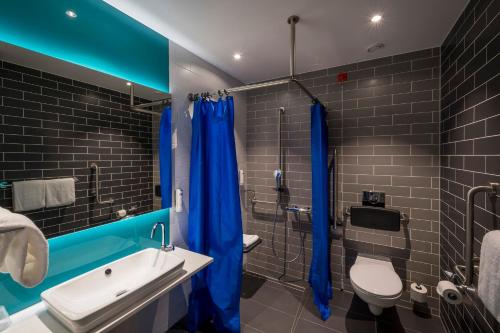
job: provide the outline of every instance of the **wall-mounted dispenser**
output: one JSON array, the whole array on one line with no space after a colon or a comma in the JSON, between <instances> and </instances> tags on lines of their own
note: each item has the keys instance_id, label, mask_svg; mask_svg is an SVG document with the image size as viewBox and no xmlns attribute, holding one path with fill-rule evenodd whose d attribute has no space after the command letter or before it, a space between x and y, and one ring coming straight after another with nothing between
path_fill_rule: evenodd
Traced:
<instances>
[{"instance_id":1,"label":"wall-mounted dispenser","mask_svg":"<svg viewBox=\"0 0 500 333\"><path fill-rule=\"evenodd\" d=\"M240 169L239 172L239 184L240 186L244 186L245 184L245 174L244 170Z\"/></svg>"},{"instance_id":2,"label":"wall-mounted dispenser","mask_svg":"<svg viewBox=\"0 0 500 333\"><path fill-rule=\"evenodd\" d=\"M385 193L383 192L363 191L362 194L362 205L364 206L385 207Z\"/></svg>"},{"instance_id":3,"label":"wall-mounted dispenser","mask_svg":"<svg viewBox=\"0 0 500 333\"><path fill-rule=\"evenodd\" d=\"M179 189L179 188L175 190L175 212L179 213L182 212L183 212L183 193L182 189Z\"/></svg>"}]
</instances>

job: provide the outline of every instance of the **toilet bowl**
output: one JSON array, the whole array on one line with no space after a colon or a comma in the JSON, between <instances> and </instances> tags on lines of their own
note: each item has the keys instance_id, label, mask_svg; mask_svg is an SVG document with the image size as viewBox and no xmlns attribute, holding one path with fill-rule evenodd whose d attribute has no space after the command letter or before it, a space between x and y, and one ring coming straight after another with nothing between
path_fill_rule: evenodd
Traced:
<instances>
[{"instance_id":1,"label":"toilet bowl","mask_svg":"<svg viewBox=\"0 0 500 333\"><path fill-rule=\"evenodd\" d=\"M401 280L395 271L390 261L375 259L367 257L359 254L354 264L350 270L350 280L354 291L361 299L367 303L372 314L377 316L382 314L383 309L394 306L402 294L403 285Z\"/></svg>"}]
</instances>

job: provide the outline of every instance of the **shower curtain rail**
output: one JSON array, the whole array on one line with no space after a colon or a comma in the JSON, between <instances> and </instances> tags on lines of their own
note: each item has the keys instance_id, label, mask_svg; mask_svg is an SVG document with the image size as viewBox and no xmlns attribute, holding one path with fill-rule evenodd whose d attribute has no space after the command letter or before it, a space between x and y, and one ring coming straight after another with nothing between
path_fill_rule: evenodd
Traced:
<instances>
[{"instance_id":1,"label":"shower curtain rail","mask_svg":"<svg viewBox=\"0 0 500 333\"><path fill-rule=\"evenodd\" d=\"M295 83L312 101L314 103L322 104L318 97L311 93L296 77L296 46L295 27L299 20L299 16L293 15L287 19L288 24L290 24L290 72L289 77L282 79L275 80L256 83L235 87L218 90L217 92L210 92L192 93L188 94L188 98L190 101L194 101L199 97L223 96L225 94L227 95L231 93L238 92L247 91L262 88L291 83Z\"/></svg>"},{"instance_id":2,"label":"shower curtain rail","mask_svg":"<svg viewBox=\"0 0 500 333\"><path fill-rule=\"evenodd\" d=\"M156 106L162 106L171 105L171 96L170 94L165 98L145 103L139 104L134 104L134 84L132 83L127 83L130 88L130 105L131 110L138 112L147 113L153 115L161 115L162 111L163 110L157 111L146 109L148 108Z\"/></svg>"}]
</instances>

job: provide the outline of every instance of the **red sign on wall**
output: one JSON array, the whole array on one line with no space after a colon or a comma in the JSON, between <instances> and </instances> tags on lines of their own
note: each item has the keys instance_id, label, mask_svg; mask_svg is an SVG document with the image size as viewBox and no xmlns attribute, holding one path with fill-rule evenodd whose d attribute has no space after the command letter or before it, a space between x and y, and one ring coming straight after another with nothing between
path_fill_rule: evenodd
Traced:
<instances>
[{"instance_id":1,"label":"red sign on wall","mask_svg":"<svg viewBox=\"0 0 500 333\"><path fill-rule=\"evenodd\" d=\"M343 82L348 80L348 73L346 72L341 72L343 73L338 73L337 76L337 82Z\"/></svg>"}]
</instances>

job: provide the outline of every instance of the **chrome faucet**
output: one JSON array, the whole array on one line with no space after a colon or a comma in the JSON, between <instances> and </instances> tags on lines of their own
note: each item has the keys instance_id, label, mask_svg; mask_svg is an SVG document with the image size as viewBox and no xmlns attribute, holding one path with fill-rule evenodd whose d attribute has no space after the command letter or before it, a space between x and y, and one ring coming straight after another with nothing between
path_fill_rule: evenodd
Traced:
<instances>
[{"instance_id":1,"label":"chrome faucet","mask_svg":"<svg viewBox=\"0 0 500 333\"><path fill-rule=\"evenodd\" d=\"M150 238L153 239L155 235L158 225L160 225L162 230L162 234L161 245L160 250L168 252L168 251L172 251L175 249L173 245L166 245L165 242L165 226L163 222L158 222L156 223L155 223L152 229Z\"/></svg>"}]
</instances>

